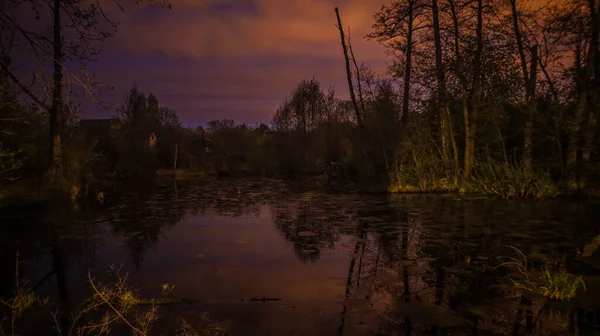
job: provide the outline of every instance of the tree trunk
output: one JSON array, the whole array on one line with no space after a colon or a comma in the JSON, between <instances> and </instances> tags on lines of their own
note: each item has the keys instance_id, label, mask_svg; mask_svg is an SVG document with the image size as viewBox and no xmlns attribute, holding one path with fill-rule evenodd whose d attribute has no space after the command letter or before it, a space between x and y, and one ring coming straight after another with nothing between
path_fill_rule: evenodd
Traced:
<instances>
[{"instance_id":1,"label":"tree trunk","mask_svg":"<svg viewBox=\"0 0 600 336\"><path fill-rule=\"evenodd\" d=\"M373 153L370 149L372 144L369 135L365 126L363 117L364 109L362 112L359 108L354 90L354 86L352 80L352 74L345 36L340 17L338 8L335 6L335 10L337 21L337 26L340 32L341 41L345 62L347 78L352 105L356 115L357 123L364 137L362 144L363 154L371 164L369 166L373 178L378 178L378 172L377 172L375 159ZM361 96L362 98L362 92L359 92ZM381 183L381 180L376 181ZM354 61L356 66L355 59Z\"/></svg>"},{"instance_id":2,"label":"tree trunk","mask_svg":"<svg viewBox=\"0 0 600 336\"><path fill-rule=\"evenodd\" d=\"M458 17L454 0L449 0L450 7L454 29L455 69L456 74L459 79L461 86L461 104L463 112L464 125L465 129L465 144L463 174L463 183L469 180L471 175L474 158L474 122L470 112L468 93L468 81L459 69L462 62L462 57L460 47L460 33Z\"/></svg>"},{"instance_id":3,"label":"tree trunk","mask_svg":"<svg viewBox=\"0 0 600 336\"><path fill-rule=\"evenodd\" d=\"M524 133L523 165L526 172L531 172L533 168L532 159L532 144L533 122L533 118L536 112L536 89L537 75L538 53L538 47L533 45L531 52L531 68L529 76L527 92L527 113L525 114Z\"/></svg>"},{"instance_id":4,"label":"tree trunk","mask_svg":"<svg viewBox=\"0 0 600 336\"><path fill-rule=\"evenodd\" d=\"M359 109L354 90L352 79L352 72L350 66L350 62L348 54L348 50L346 44L344 31L342 26L338 8L335 6L335 11L337 19L338 26L340 33L341 42L345 59L347 79L348 84L350 93L351 101L356 115L357 123L361 129L364 129L364 125L361 113Z\"/></svg>"},{"instance_id":5,"label":"tree trunk","mask_svg":"<svg viewBox=\"0 0 600 336\"><path fill-rule=\"evenodd\" d=\"M432 8L434 32L436 67L436 73L438 85L438 99L440 122L440 138L442 150L442 158L446 167L450 173L454 184L456 185L458 181L458 155L456 152L456 148L451 119L447 102L447 95L445 81L445 72L442 61L442 50L438 8L438 4L437 0L432 0Z\"/></svg>"},{"instance_id":6,"label":"tree trunk","mask_svg":"<svg viewBox=\"0 0 600 336\"><path fill-rule=\"evenodd\" d=\"M410 90L411 79L412 57L412 47L413 25L413 7L414 1L412 0L408 2L409 4L407 35L407 39L406 60L404 76L403 100L402 107L402 122L403 126L407 125L409 118L409 112Z\"/></svg>"},{"instance_id":7,"label":"tree trunk","mask_svg":"<svg viewBox=\"0 0 600 336\"><path fill-rule=\"evenodd\" d=\"M454 129L451 117L450 110L449 106L446 103L445 108L446 115L448 122L448 129L451 148L451 152L453 156L453 170L452 168L453 173L452 177L454 186L458 186L459 180L459 165L458 150L453 130Z\"/></svg>"},{"instance_id":8,"label":"tree trunk","mask_svg":"<svg viewBox=\"0 0 600 336\"><path fill-rule=\"evenodd\" d=\"M465 159L463 173L463 182L466 182L470 180L475 154L475 143L476 121L479 108L481 88L482 57L483 49L483 0L477 0L477 17L476 40L476 46L475 57L473 65L473 84L470 96L469 108L465 112Z\"/></svg>"},{"instance_id":9,"label":"tree trunk","mask_svg":"<svg viewBox=\"0 0 600 336\"><path fill-rule=\"evenodd\" d=\"M566 182L567 192L572 193L577 191L585 187L586 179L585 174L587 162L589 159L589 151L586 149L588 141L593 141L589 136L593 136L593 132L595 128L596 120L594 112L589 109L586 116L586 108L588 108L590 95L598 88L593 88L593 81L592 76L594 73L598 55L598 46L600 34L600 8L596 8L595 2L590 0L588 3L591 19L591 37L588 45L587 60L581 76L577 101L572 118L569 123L569 138L567 151L566 170ZM586 134L581 134L583 130Z\"/></svg>"},{"instance_id":10,"label":"tree trunk","mask_svg":"<svg viewBox=\"0 0 600 336\"><path fill-rule=\"evenodd\" d=\"M579 176L578 187L581 189L585 188L587 184L587 178L591 153L593 149L594 145L595 134L597 127L597 118L595 110L597 107L597 98L595 92L590 92L590 96L587 101L588 101L581 134L582 143L581 146L581 159ZM596 88L591 90L597 90Z\"/></svg>"},{"instance_id":11,"label":"tree trunk","mask_svg":"<svg viewBox=\"0 0 600 336\"><path fill-rule=\"evenodd\" d=\"M524 169L529 172L532 170L532 142L533 116L536 110L535 103L536 74L537 72L537 46L533 46L531 53L531 73L528 71L521 31L519 27L518 12L517 14L516 0L510 0L511 7L513 27L517 44L518 51L520 59L523 76L523 82L526 93L526 102L527 106L525 114L523 144L522 164Z\"/></svg>"},{"instance_id":12,"label":"tree trunk","mask_svg":"<svg viewBox=\"0 0 600 336\"><path fill-rule=\"evenodd\" d=\"M53 14L53 85L52 102L49 111L49 142L51 170L54 174L59 173L61 168L61 132L62 96L62 81L63 77L61 24L60 7L60 0L54 0L54 4L52 8Z\"/></svg>"},{"instance_id":13,"label":"tree trunk","mask_svg":"<svg viewBox=\"0 0 600 336\"><path fill-rule=\"evenodd\" d=\"M584 119L584 132L582 132L583 144L582 143L581 166L581 171L579 175L579 188L585 188L587 184L587 178L591 153L593 150L597 127L597 112L600 105L599 103L600 95L600 55L597 50L598 46L598 40L600 37L600 8L594 8L592 5L591 9L596 11L595 15L596 19L592 19L593 29L592 27L593 34L595 33L592 38L596 38L596 52L588 58L588 62L594 62L594 67L593 76L594 78L590 84L590 89L588 95L588 105L586 109L586 115Z\"/></svg>"},{"instance_id":14,"label":"tree trunk","mask_svg":"<svg viewBox=\"0 0 600 336\"><path fill-rule=\"evenodd\" d=\"M175 147L174 157L174 161L173 168L175 174L177 169L178 153L178 144L176 144Z\"/></svg>"},{"instance_id":15,"label":"tree trunk","mask_svg":"<svg viewBox=\"0 0 600 336\"><path fill-rule=\"evenodd\" d=\"M587 99L585 93L579 92L573 115L570 119L569 126L568 145L566 163L566 187L568 193L573 193L579 190L578 167L578 159L580 143L581 122L582 121Z\"/></svg>"},{"instance_id":16,"label":"tree trunk","mask_svg":"<svg viewBox=\"0 0 600 336\"><path fill-rule=\"evenodd\" d=\"M461 104L463 109L463 113L465 132L465 151L464 156L463 179L463 183L469 181L471 174L473 161L470 155L471 153L470 149L471 147L470 141L471 139L471 130L470 119L469 108L467 100L467 96L466 89L462 87L461 98Z\"/></svg>"}]
</instances>

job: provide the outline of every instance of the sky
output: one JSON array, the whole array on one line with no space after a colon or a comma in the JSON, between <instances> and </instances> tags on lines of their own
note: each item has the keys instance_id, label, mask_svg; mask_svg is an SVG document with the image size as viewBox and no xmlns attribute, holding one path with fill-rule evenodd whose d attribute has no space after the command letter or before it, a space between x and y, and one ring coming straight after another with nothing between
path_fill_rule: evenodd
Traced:
<instances>
[{"instance_id":1,"label":"sky","mask_svg":"<svg viewBox=\"0 0 600 336\"><path fill-rule=\"evenodd\" d=\"M339 7L343 25L350 28L351 39L357 60L369 64L376 71L385 71L385 51L377 42L365 40L365 35L369 33L373 22L372 16L387 0L171 0L172 9L142 5L128 8L126 13L115 13L114 19L120 24L117 35L99 45L103 51L91 68L101 82L115 87L114 91L100 90L100 97L115 107L122 101L126 90L135 82L142 92L155 93L160 103L175 110L184 125L191 126L205 123L210 120L227 118L246 123L270 122L278 106L300 80L316 77L325 89L333 84L340 98L347 98L348 94L344 60L337 28L334 7ZM100 118L109 116L106 110L87 102L84 106L83 118Z\"/></svg>"}]
</instances>

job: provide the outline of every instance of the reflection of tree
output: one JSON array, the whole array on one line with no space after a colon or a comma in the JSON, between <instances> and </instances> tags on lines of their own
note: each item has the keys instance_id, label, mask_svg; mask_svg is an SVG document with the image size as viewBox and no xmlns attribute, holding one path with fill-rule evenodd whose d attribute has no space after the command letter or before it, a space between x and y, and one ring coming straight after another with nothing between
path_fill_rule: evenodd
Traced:
<instances>
[{"instance_id":1,"label":"reflection of tree","mask_svg":"<svg viewBox=\"0 0 600 336\"><path fill-rule=\"evenodd\" d=\"M402 302L407 305L411 300L410 281L411 277L409 272L411 261L409 258L409 247L411 232L411 226L414 230L414 221L404 209L395 207L389 205L386 209L390 215L390 219L395 226L394 228L389 228L380 232L378 242L384 254L384 266L391 270L391 274L397 274L398 279L402 279L402 286L398 287L391 284L384 284L383 289L390 292L393 302L389 314L394 317L397 309L403 306ZM411 335L412 329L410 316L396 316L395 321L401 329L403 324L404 330L400 333L403 335ZM396 307L395 304L400 304L400 307Z\"/></svg>"},{"instance_id":2,"label":"reflection of tree","mask_svg":"<svg viewBox=\"0 0 600 336\"><path fill-rule=\"evenodd\" d=\"M118 206L110 209L108 218L112 226L114 235L119 235L124 237L124 243L130 251L132 261L136 268L141 267L145 253L158 242L165 229L179 222L183 219L185 212L185 208L181 203L181 191L178 191L178 198L175 197L175 190L172 188L159 188L153 192L134 195L127 198L122 199Z\"/></svg>"},{"instance_id":3,"label":"reflection of tree","mask_svg":"<svg viewBox=\"0 0 600 336\"><path fill-rule=\"evenodd\" d=\"M0 277L3 281L1 297L12 297L12 290L15 285L15 261L17 252L19 256L19 281L26 281L26 287L36 291L41 287L51 285L52 291L56 290L58 301L58 308L56 318L56 322L64 331L70 323L70 314L68 278L69 268L73 260L82 256L86 257L86 262L93 262L93 255L101 241L92 238L98 232L98 227L88 221L87 214L76 211L72 204L61 199L57 199L46 203L30 204L15 207L3 208L0 214L0 220L5 225L0 233L0 240L1 252L0 267L12 275ZM42 265L48 269L41 269L40 277L31 277L28 267L33 264ZM23 329L31 329L36 335L44 327L34 324L24 324ZM49 263L44 262L44 256L49 256Z\"/></svg>"},{"instance_id":4,"label":"reflection of tree","mask_svg":"<svg viewBox=\"0 0 600 336\"><path fill-rule=\"evenodd\" d=\"M30 260L51 255L48 275L54 290L65 293L66 284L73 286L75 282L66 276L73 258L86 254L92 256L98 241L91 238L103 226L92 223L96 219L100 222L109 222L114 234L122 238L137 267L141 265L147 250L159 242L168 228L194 212L210 212L233 217L257 213L267 204L271 210L274 226L289 243L300 260L314 262L343 238L352 254L348 259L344 306L341 310L341 330L349 329L355 308L352 304L381 300L387 302L387 307L377 312L387 317L379 326L406 335L434 331L433 324L438 323L440 333L444 332L446 315L456 314L469 319L473 328L497 326L499 319L506 319L508 326L505 331L509 333L517 311L516 303L520 297L494 285L504 280L504 270L494 268L498 263L498 256L507 255L503 245L530 242L540 248L553 248L554 241L535 237L523 238L523 233L548 227L548 222L533 223L531 227L523 226L536 214L499 203L455 202L439 197L405 197L398 200L384 201L380 198L291 192L281 184L252 181L174 181L157 181L154 187L122 197L106 211L81 213L54 206L37 209L17 209L12 217L0 212L0 222L8 224L0 230L0 265L7 271L14 270L15 241L19 241L22 258ZM513 308L504 314L485 311L494 299ZM514 325L522 329L521 323L527 324L528 306L524 308ZM14 276L4 276L2 289L9 295ZM562 247L557 253L573 253L570 249ZM59 294L64 301L73 295ZM37 214L23 219L21 214ZM576 214L583 211L583 207L572 211ZM30 279L33 286L41 279ZM572 225L574 233L582 229ZM545 211L558 211L556 206ZM524 250L531 251L534 247L526 246ZM430 317L438 313L437 320ZM417 220L411 216L417 212Z\"/></svg>"},{"instance_id":5,"label":"reflection of tree","mask_svg":"<svg viewBox=\"0 0 600 336\"><path fill-rule=\"evenodd\" d=\"M348 309L348 301L352 296L354 287L358 288L360 281L362 263L364 254L364 250L366 243L366 232L363 223L359 223L358 226L358 238L356 241L350 262L348 274L346 281L346 287L344 296L345 298L345 302L341 314L340 324L338 328L338 335L342 335L344 329L346 316ZM355 275L356 258L359 257L359 265L358 274ZM360 253L361 249L362 245L362 253Z\"/></svg>"},{"instance_id":6,"label":"reflection of tree","mask_svg":"<svg viewBox=\"0 0 600 336\"><path fill-rule=\"evenodd\" d=\"M166 229L180 222L190 213L200 213L211 211L223 216L237 217L249 214L257 215L260 211L260 204L277 192L276 188L269 187L266 183L262 186L256 182L250 181L239 181L235 183L210 180L190 180L184 181L158 180L156 184L150 189L124 196L112 207L108 211L108 219L115 235L123 236L125 244L130 252L133 263L137 268L141 267L145 253L157 244Z\"/></svg>"},{"instance_id":7,"label":"reflection of tree","mask_svg":"<svg viewBox=\"0 0 600 336\"><path fill-rule=\"evenodd\" d=\"M479 223L477 216L486 211L486 207L480 207L468 202L455 202L443 198L421 199L416 202L408 198L398 199L398 205L412 209L418 209L422 225L419 246L414 246L415 226L410 219L400 221L400 238L397 259L402 261L398 266L392 266L402 280L403 294L392 300L397 304L390 306L390 314L396 316L395 323L402 334L426 332L433 334L445 333L449 327L467 328L467 320L471 320L471 325L476 327L481 319L480 315L490 302L506 295L493 285L504 275L493 267L497 265L497 257L501 251L498 247L500 242L492 233L489 226L482 230L476 227ZM411 316L411 312L419 308L419 314Z\"/></svg>"},{"instance_id":8,"label":"reflection of tree","mask_svg":"<svg viewBox=\"0 0 600 336\"><path fill-rule=\"evenodd\" d=\"M323 247L330 248L334 248L334 243L340 239L341 228L344 218L342 214L331 209L328 209L326 205L320 204L318 199L313 199L311 194L304 194L302 198L296 197L292 197L277 200L272 204L273 218L276 227L282 234L284 239L293 243L294 251L300 260L313 262L319 259Z\"/></svg>"}]
</instances>

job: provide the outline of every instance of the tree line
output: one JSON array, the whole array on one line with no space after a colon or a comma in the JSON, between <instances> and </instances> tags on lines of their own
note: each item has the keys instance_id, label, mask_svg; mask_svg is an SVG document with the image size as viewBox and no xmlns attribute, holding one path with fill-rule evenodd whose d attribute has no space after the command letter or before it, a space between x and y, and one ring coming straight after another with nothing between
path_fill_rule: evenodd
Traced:
<instances>
[{"instance_id":1,"label":"tree line","mask_svg":"<svg viewBox=\"0 0 600 336\"><path fill-rule=\"evenodd\" d=\"M598 113L600 66L599 44L600 6L597 0L559 0L542 3L522 0L398 0L382 6L373 16L372 30L366 37L385 46L389 63L386 73L376 74L356 57L337 7L336 13L341 42L340 71L345 67L351 99L340 99L333 88L323 88L315 78L300 81L276 110L270 125L239 125L230 120L213 121L195 129L181 127L175 112L159 104L155 96L132 88L116 114L120 127L104 145L76 160L71 147L82 144L76 140L78 105L71 86L78 85L94 99L95 82L84 69L97 53L94 42L113 36L117 27L96 3L53 1L48 7L35 1L33 15L50 29L27 31L19 23L17 14L24 4L9 0L1 11L2 44L1 71L2 110L0 170L3 180L22 175L24 166L39 176L72 176L70 169L81 169L92 157L105 162L88 166L101 167L120 176L139 176L138 170L183 169L213 173L292 176L315 173L326 175L328 183L354 183L362 188L392 191L460 190L509 197L535 197L592 190L597 183ZM148 151L147 140L151 131L158 134L157 148ZM16 64L17 51L29 55L27 65ZM83 71L71 71L66 60L77 61ZM32 134L15 133L22 129L38 130Z\"/></svg>"},{"instance_id":2,"label":"tree line","mask_svg":"<svg viewBox=\"0 0 600 336\"><path fill-rule=\"evenodd\" d=\"M597 181L597 122L600 64L599 47L600 3L592 0L571 0L551 1L540 4L532 1L444 0L400 0L381 7L375 14L371 32L366 37L385 45L390 62L386 73L376 75L365 65L359 66L336 8L351 97L349 103L337 105L354 110L355 117L347 113L355 131L365 130L347 138L367 143L366 153L356 142L354 153L362 156L364 174L381 175L390 190L458 190L490 193L505 197L548 196L558 192L577 193L591 190ZM306 138L309 132L316 138L319 126L334 129L344 124L327 118L336 114L321 94L313 94L312 102L322 103L305 105L297 103L303 83L291 95L296 98L285 101L276 113L274 126L293 137Z\"/></svg>"}]
</instances>

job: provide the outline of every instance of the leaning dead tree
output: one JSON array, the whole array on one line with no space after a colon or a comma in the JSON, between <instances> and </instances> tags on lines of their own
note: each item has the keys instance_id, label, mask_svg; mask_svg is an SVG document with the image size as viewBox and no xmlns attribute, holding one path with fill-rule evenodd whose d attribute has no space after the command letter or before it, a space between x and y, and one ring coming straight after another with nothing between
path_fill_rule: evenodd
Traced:
<instances>
[{"instance_id":1,"label":"leaning dead tree","mask_svg":"<svg viewBox=\"0 0 600 336\"><path fill-rule=\"evenodd\" d=\"M345 35L341 21L338 8L335 6L335 11L337 19L337 28L339 29L340 33L341 42L345 60L347 78L349 89L351 101L356 116L357 122L360 128L364 130L364 125L362 115L364 111L360 111L357 101L354 89L352 78L352 73L346 40Z\"/></svg>"},{"instance_id":2,"label":"leaning dead tree","mask_svg":"<svg viewBox=\"0 0 600 336\"><path fill-rule=\"evenodd\" d=\"M377 177L377 172L375 160L373 156L373 152L370 147L372 145L369 138L369 135L364 123L364 117L365 109L362 92L360 85L360 75L356 60L351 46L346 42L346 38L339 13L339 9L335 6L335 10L337 21L337 28L339 29L341 42L345 61L345 65L348 84L351 101L356 117L357 123L362 132L363 137L364 135L363 148L364 154L368 159L371 164L369 166L373 178ZM352 55L352 61L356 69L358 81L358 88L360 99L360 108L356 96L352 76L352 72L349 53L349 51Z\"/></svg>"}]
</instances>

